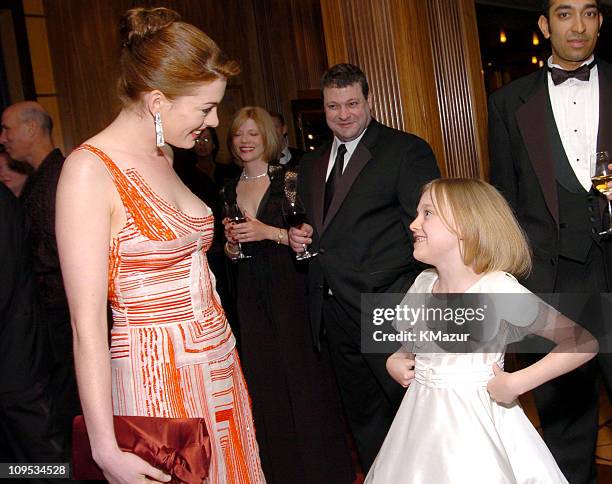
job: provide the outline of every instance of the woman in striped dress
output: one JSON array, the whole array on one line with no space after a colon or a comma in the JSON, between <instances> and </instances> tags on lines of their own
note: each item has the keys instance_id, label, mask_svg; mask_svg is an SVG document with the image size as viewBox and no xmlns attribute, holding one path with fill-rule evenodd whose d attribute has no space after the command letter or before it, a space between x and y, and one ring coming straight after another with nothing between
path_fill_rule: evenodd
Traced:
<instances>
[{"instance_id":1,"label":"woman in striped dress","mask_svg":"<svg viewBox=\"0 0 612 484\"><path fill-rule=\"evenodd\" d=\"M65 162L57 194L57 229L59 250L72 319L76 368L82 405L94 458L111 483L143 482L143 478L164 483L171 478L143 460L118 448L113 429L112 414L177 418L204 417L211 439L210 483L264 483L254 432L249 398L235 347L235 341L223 312L206 257L213 235L212 211L184 186L172 169L172 153L167 144L190 149L203 128L218 125L217 106L223 97L227 78L239 71L236 63L227 59L210 38L194 27L179 20L176 13L165 8L129 10L122 20L123 49L121 53L119 91L124 109L108 127L75 150ZM110 355L107 342L106 299L113 309Z\"/></svg>"}]
</instances>

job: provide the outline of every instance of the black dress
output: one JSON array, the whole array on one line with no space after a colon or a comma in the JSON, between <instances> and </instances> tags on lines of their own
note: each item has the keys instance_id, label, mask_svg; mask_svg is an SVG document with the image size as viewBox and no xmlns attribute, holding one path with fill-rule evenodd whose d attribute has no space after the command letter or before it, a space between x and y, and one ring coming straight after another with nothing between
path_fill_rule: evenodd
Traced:
<instances>
[{"instance_id":1,"label":"black dress","mask_svg":"<svg viewBox=\"0 0 612 484\"><path fill-rule=\"evenodd\" d=\"M268 483L277 484L336 484L351 483L354 479L339 399L327 352L318 353L314 350L309 324L306 297L306 278L307 262L298 263L289 247L269 240L243 244L243 251L253 258L236 262L236 276L237 304L242 346L242 364L251 399L262 466ZM285 169L277 165L269 165L268 173L270 184L259 205L256 218L268 225L287 228L281 212ZM224 196L228 203L235 203L238 178L225 185Z\"/></svg>"}]
</instances>

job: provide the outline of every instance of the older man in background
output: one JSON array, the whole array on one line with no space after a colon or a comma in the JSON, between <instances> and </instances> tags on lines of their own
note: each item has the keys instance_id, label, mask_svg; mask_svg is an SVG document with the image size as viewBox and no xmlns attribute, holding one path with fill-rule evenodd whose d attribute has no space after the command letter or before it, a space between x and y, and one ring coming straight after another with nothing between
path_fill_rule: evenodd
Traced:
<instances>
[{"instance_id":1,"label":"older man in background","mask_svg":"<svg viewBox=\"0 0 612 484\"><path fill-rule=\"evenodd\" d=\"M70 317L60 269L55 233L55 201L57 185L64 159L60 150L56 148L52 139L53 122L49 115L39 103L29 101L14 104L5 109L2 115L2 132L0 140L9 155L15 160L28 163L34 170L23 189L21 199L27 216L31 225L31 235L34 258L33 268L38 289L43 308L43 320L48 330L49 340L55 363L51 371L49 390L58 404L60 424L64 435L69 439L72 419L80 410L74 371Z\"/></svg>"}]
</instances>

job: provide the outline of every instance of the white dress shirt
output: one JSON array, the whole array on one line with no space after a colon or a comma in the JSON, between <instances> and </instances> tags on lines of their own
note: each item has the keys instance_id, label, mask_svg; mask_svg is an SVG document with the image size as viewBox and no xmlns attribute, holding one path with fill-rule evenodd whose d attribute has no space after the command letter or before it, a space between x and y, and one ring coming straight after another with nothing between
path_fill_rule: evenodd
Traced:
<instances>
[{"instance_id":1,"label":"white dress shirt","mask_svg":"<svg viewBox=\"0 0 612 484\"><path fill-rule=\"evenodd\" d=\"M340 140L335 136L333 142L327 169L326 181L332 171L334 165L337 152L339 145L344 144L347 150L344 156L344 160L343 173L344 173L357 146L364 134L367 128L357 137L353 140L348 142L344 142Z\"/></svg>"},{"instance_id":2,"label":"white dress shirt","mask_svg":"<svg viewBox=\"0 0 612 484\"><path fill-rule=\"evenodd\" d=\"M552 80L551 73L548 71L548 85L551 104L557 129L570 164L577 178L585 190L589 191L592 186L590 168L590 157L594 155L597 150L597 139L599 119L599 85L597 64L591 68L589 81L581 81L573 77L560 84L555 86ZM552 63L552 56L548 61L548 67L562 68ZM582 64L584 65L593 62L593 55Z\"/></svg>"}]
</instances>

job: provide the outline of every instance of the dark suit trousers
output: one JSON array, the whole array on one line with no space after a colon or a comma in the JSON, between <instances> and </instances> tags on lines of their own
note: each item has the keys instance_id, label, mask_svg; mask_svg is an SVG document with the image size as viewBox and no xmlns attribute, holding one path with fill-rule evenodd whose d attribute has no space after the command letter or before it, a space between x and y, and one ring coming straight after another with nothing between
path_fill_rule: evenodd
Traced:
<instances>
[{"instance_id":1,"label":"dark suit trousers","mask_svg":"<svg viewBox=\"0 0 612 484\"><path fill-rule=\"evenodd\" d=\"M544 439L570 484L596 484L596 469L594 459L598 426L598 403L600 378L602 377L609 396L611 398L612 359L610 353L600 353L597 357L576 370L551 381L534 390L534 395L543 429ZM569 297L565 308L562 301L558 309L572 319L587 328L597 336L602 334L602 308L599 302L599 293L608 291L601 250L593 244L587 263L583 264L560 257L554 293L592 293L591 302L580 307Z\"/></svg>"},{"instance_id":2,"label":"dark suit trousers","mask_svg":"<svg viewBox=\"0 0 612 484\"><path fill-rule=\"evenodd\" d=\"M344 407L352 433L356 443L362 467L367 474L384 440L401 402L405 389L395 382L387 373L385 365L388 355L368 354L361 354L361 337L359 325L351 320L334 297L329 297L324 300L323 309L323 320L328 340L330 353Z\"/></svg>"},{"instance_id":3,"label":"dark suit trousers","mask_svg":"<svg viewBox=\"0 0 612 484\"><path fill-rule=\"evenodd\" d=\"M42 383L37 383L22 391L0 394L0 462L41 463L67 462L69 457L64 454L64 440L57 423L55 408L52 404L45 387Z\"/></svg>"}]
</instances>

